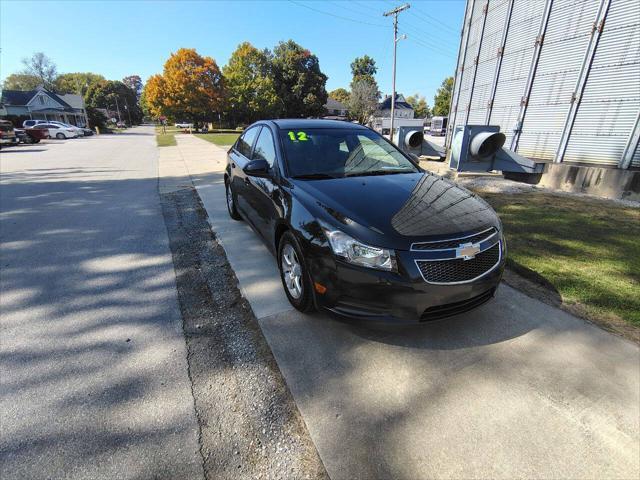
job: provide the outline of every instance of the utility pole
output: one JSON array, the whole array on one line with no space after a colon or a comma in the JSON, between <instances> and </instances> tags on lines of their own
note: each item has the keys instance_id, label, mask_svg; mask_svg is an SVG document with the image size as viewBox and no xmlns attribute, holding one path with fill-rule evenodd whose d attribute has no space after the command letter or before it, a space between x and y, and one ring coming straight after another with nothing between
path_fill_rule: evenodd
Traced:
<instances>
[{"instance_id":1,"label":"utility pole","mask_svg":"<svg viewBox=\"0 0 640 480\"><path fill-rule=\"evenodd\" d=\"M398 14L401 12L410 8L410 4L407 3L387 12L383 13L383 17L394 15L394 45L393 66L392 89L391 112L390 139L393 142L395 108L396 88L395 90L396 68L396 64L397 42L401 39L406 39L406 34L399 38L398 37Z\"/></svg>"}]
</instances>

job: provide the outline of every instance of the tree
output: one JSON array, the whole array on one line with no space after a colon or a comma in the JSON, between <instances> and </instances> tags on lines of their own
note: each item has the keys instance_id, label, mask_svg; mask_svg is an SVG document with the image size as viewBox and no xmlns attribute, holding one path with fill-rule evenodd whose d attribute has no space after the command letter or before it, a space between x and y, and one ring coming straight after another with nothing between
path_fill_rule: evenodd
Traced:
<instances>
[{"instance_id":1,"label":"tree","mask_svg":"<svg viewBox=\"0 0 640 480\"><path fill-rule=\"evenodd\" d=\"M122 82L126 85L136 93L136 96L139 100L142 93L143 85L140 75L131 75L122 79Z\"/></svg>"},{"instance_id":2,"label":"tree","mask_svg":"<svg viewBox=\"0 0 640 480\"><path fill-rule=\"evenodd\" d=\"M347 105L349 101L350 92L343 88L339 88L332 91L328 94L329 98L331 98L345 105Z\"/></svg>"},{"instance_id":3,"label":"tree","mask_svg":"<svg viewBox=\"0 0 640 480\"><path fill-rule=\"evenodd\" d=\"M41 83L46 89L55 91L55 81L57 77L57 68L51 59L41 52L36 52L29 58L23 58L22 62L26 68L20 73L28 75L31 75L40 79Z\"/></svg>"},{"instance_id":4,"label":"tree","mask_svg":"<svg viewBox=\"0 0 640 480\"><path fill-rule=\"evenodd\" d=\"M55 81L55 88L57 93L70 93L82 95L84 97L91 86L102 81L106 81L105 77L101 75L89 72L77 72L75 73L66 73L58 76Z\"/></svg>"},{"instance_id":5,"label":"tree","mask_svg":"<svg viewBox=\"0 0 640 480\"><path fill-rule=\"evenodd\" d=\"M348 105L350 116L357 119L362 124L366 124L369 120L371 116L376 110L378 105L379 93L377 86L368 79L363 78L352 81L352 87Z\"/></svg>"},{"instance_id":6,"label":"tree","mask_svg":"<svg viewBox=\"0 0 640 480\"><path fill-rule=\"evenodd\" d=\"M90 86L86 94L85 101L89 107L98 108L106 108L115 111L119 111L122 120L136 124L142 122L142 113L137 103L135 92L128 87L123 82L117 81L101 81Z\"/></svg>"},{"instance_id":7,"label":"tree","mask_svg":"<svg viewBox=\"0 0 640 480\"><path fill-rule=\"evenodd\" d=\"M374 75L377 73L377 68L373 59L367 55L362 56L364 57L358 57L350 64L353 78L352 83L358 80L362 79L366 79L370 80L375 83Z\"/></svg>"},{"instance_id":8,"label":"tree","mask_svg":"<svg viewBox=\"0 0 640 480\"><path fill-rule=\"evenodd\" d=\"M90 106L86 106L85 108L89 120L89 124L93 127L105 128L105 126L107 119L103 113L99 111L95 108Z\"/></svg>"},{"instance_id":9,"label":"tree","mask_svg":"<svg viewBox=\"0 0 640 480\"><path fill-rule=\"evenodd\" d=\"M39 85L42 85L42 80L38 77L30 74L20 73L15 73L8 76L3 83L2 88L5 90L21 90L25 91L32 90L36 89Z\"/></svg>"},{"instance_id":10,"label":"tree","mask_svg":"<svg viewBox=\"0 0 640 480\"><path fill-rule=\"evenodd\" d=\"M435 116L446 116L449 114L449 110L451 102L451 98L454 82L454 77L449 77L442 81L441 85L438 89L434 98L434 106L431 113Z\"/></svg>"},{"instance_id":11,"label":"tree","mask_svg":"<svg viewBox=\"0 0 640 480\"><path fill-rule=\"evenodd\" d=\"M183 48L172 54L165 64L162 75L154 75L148 80L144 90L145 99L150 111L156 116L164 115L173 119L196 121L211 121L214 117L214 112L220 112L223 106L224 92L223 77L214 59L200 56L195 49Z\"/></svg>"},{"instance_id":12,"label":"tree","mask_svg":"<svg viewBox=\"0 0 640 480\"><path fill-rule=\"evenodd\" d=\"M297 118L301 117L318 116L324 113L324 105L327 100L326 84L327 76L320 71L318 57L292 40L285 42L281 42L275 47L273 57L273 65L276 93L283 103L283 114L288 117Z\"/></svg>"},{"instance_id":13,"label":"tree","mask_svg":"<svg viewBox=\"0 0 640 480\"><path fill-rule=\"evenodd\" d=\"M268 51L261 51L252 46L249 42L244 42L238 46L231 56L228 64L223 70L227 95L227 106L233 113L234 119L247 123L251 123L257 120L277 116L283 109L283 105L276 93L275 83L273 79L271 60Z\"/></svg>"},{"instance_id":14,"label":"tree","mask_svg":"<svg viewBox=\"0 0 640 480\"><path fill-rule=\"evenodd\" d=\"M407 102L411 105L414 110L415 116L417 118L427 118L430 113L425 97L420 95L416 93L415 95L406 98Z\"/></svg>"}]
</instances>

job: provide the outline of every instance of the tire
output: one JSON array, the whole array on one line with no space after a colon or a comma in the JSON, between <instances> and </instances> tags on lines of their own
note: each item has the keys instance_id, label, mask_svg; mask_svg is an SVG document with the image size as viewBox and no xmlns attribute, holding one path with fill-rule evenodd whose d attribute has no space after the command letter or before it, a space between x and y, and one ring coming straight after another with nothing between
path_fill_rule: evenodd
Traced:
<instances>
[{"instance_id":1,"label":"tire","mask_svg":"<svg viewBox=\"0 0 640 480\"><path fill-rule=\"evenodd\" d=\"M225 187L226 201L228 213L230 217L234 220L238 221L242 220L242 218L237 210L235 196L232 191L228 179L225 183Z\"/></svg>"},{"instance_id":2,"label":"tire","mask_svg":"<svg viewBox=\"0 0 640 480\"><path fill-rule=\"evenodd\" d=\"M310 312L315 309L311 281L298 243L291 232L285 232L281 238L278 247L278 263L281 279L286 296L293 307L302 312Z\"/></svg>"},{"instance_id":3,"label":"tire","mask_svg":"<svg viewBox=\"0 0 640 480\"><path fill-rule=\"evenodd\" d=\"M62 133L57 133L56 136L57 139L61 140L66 138L64 134Z\"/></svg>"}]
</instances>

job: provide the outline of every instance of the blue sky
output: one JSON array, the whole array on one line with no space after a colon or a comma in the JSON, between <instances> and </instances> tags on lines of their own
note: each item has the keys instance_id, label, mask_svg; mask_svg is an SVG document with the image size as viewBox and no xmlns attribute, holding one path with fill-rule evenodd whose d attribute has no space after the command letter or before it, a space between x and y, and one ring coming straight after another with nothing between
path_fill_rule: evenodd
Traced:
<instances>
[{"instance_id":1,"label":"blue sky","mask_svg":"<svg viewBox=\"0 0 640 480\"><path fill-rule=\"evenodd\" d=\"M160 71L169 54L181 47L196 48L200 54L212 56L222 68L239 42L248 41L259 48L272 48L281 40L293 39L318 56L322 71L328 75L327 89L348 88L351 79L350 64L355 57L368 54L376 60L378 67L377 80L383 93L390 93L392 68L392 20L381 13L403 3L388 1L330 1L326 0L260 1L58 1L36 2L0 0L0 78L21 69L20 59L41 50L56 62L59 72L89 71L102 74L109 79L120 79L127 75L138 74L144 79ZM399 29L410 37L398 43L397 91L408 95L418 92L432 105L435 91L443 79L454 72L465 0L424 1L410 1L411 8L399 16Z\"/></svg>"}]
</instances>

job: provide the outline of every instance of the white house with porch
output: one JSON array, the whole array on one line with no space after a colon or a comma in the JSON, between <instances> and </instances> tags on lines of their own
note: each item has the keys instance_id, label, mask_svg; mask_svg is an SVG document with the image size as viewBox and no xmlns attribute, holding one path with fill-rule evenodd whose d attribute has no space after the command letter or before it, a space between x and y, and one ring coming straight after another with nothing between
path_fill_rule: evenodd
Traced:
<instances>
[{"instance_id":1,"label":"white house with porch","mask_svg":"<svg viewBox=\"0 0 640 480\"><path fill-rule=\"evenodd\" d=\"M30 91L8 90L3 90L0 103L2 103L6 112L3 116L13 121L16 126L21 126L23 120L30 119L53 121L58 121L82 127L88 126L88 119L84 102L82 96L74 94L59 95L49 91L42 86Z\"/></svg>"}]
</instances>

